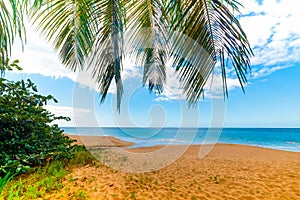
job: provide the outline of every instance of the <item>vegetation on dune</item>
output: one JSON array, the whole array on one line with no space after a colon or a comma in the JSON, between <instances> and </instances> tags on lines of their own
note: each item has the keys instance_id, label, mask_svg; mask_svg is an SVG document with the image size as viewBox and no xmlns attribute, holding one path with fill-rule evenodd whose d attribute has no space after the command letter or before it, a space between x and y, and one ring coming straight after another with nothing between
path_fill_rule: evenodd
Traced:
<instances>
[{"instance_id":1,"label":"vegetation on dune","mask_svg":"<svg viewBox=\"0 0 300 200\"><path fill-rule=\"evenodd\" d=\"M57 117L42 107L50 100L56 101L52 95L44 96L39 94L35 85L29 79L26 81L10 81L4 78L0 78L0 142L0 176L9 173L7 172L15 173L24 172L32 166L41 165L52 159L65 158L71 158L71 145L72 141L68 137L63 135L63 131L56 125L51 123L55 120L61 119L70 120L65 117Z\"/></svg>"},{"instance_id":2,"label":"vegetation on dune","mask_svg":"<svg viewBox=\"0 0 300 200\"><path fill-rule=\"evenodd\" d=\"M56 116L48 111L43 106L50 101L58 102L51 94L46 96L39 94L36 85L30 80L12 81L7 79L2 76L0 79L0 163L0 189L2 189L13 176L17 176L28 171L33 167L47 165L48 162L61 160L65 162L74 157L74 151L79 147L70 145L75 141L64 135L62 130L57 125L52 123L56 120L70 120L68 117ZM6 70L11 70L14 68L21 69L18 65L17 60L12 63L7 65Z\"/></svg>"},{"instance_id":3,"label":"vegetation on dune","mask_svg":"<svg viewBox=\"0 0 300 200\"><path fill-rule=\"evenodd\" d=\"M71 145L75 141L64 135L62 130L55 124L52 123L56 120L70 120L68 117L56 116L48 111L43 106L50 101L58 102L51 94L46 96L39 94L36 85L30 80L12 81L1 76L0 79L0 164L0 198L9 199L18 199L21 197L32 199L40 197L51 191L58 190L62 188L63 177L67 174L66 167L81 166L92 162L96 159L88 152L84 146ZM18 65L18 60L10 64L8 62L4 70L21 69Z\"/></svg>"},{"instance_id":4,"label":"vegetation on dune","mask_svg":"<svg viewBox=\"0 0 300 200\"><path fill-rule=\"evenodd\" d=\"M74 155L73 159L67 160L59 160L48 162L45 166L39 167L31 168L29 173L22 175L17 176L6 185L0 192L0 200L5 199L29 199L46 198L50 194L55 194L60 190L64 188L63 182L70 169L81 166L89 164L93 164L95 159L83 146L77 146L73 149ZM79 194L75 193L74 192L73 196L76 200ZM0 180L0 187L1 185L1 178Z\"/></svg>"}]
</instances>

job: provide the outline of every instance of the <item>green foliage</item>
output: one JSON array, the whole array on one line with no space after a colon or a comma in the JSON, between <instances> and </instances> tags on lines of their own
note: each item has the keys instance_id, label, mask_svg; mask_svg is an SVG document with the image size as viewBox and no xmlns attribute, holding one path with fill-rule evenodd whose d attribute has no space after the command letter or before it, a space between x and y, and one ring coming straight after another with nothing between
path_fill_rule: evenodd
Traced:
<instances>
[{"instance_id":1,"label":"green foliage","mask_svg":"<svg viewBox=\"0 0 300 200\"><path fill-rule=\"evenodd\" d=\"M71 146L72 140L63 135L63 131L56 125L51 125L52 121L61 119L70 120L69 118L59 116L59 118L42 107L50 100L57 101L52 95L45 96L38 94L36 85L28 79L27 81L22 80L15 82L2 78L0 78L0 161L0 176L9 173L7 172L18 173L25 172L33 166L42 165L53 159L68 158L72 157Z\"/></svg>"},{"instance_id":2,"label":"green foliage","mask_svg":"<svg viewBox=\"0 0 300 200\"><path fill-rule=\"evenodd\" d=\"M34 172L29 175L25 177L20 177L19 179L13 180L4 188L0 192L0 197L3 197L5 199L18 199L22 198L29 199L35 199L44 196L48 192L57 191L63 188L63 184L62 183L63 179L68 172L64 169L65 162L61 161L57 161L50 163L46 164L43 168L36 168Z\"/></svg>"},{"instance_id":3,"label":"green foliage","mask_svg":"<svg viewBox=\"0 0 300 200\"><path fill-rule=\"evenodd\" d=\"M7 183L9 181L13 178L13 175L10 173L8 173L3 177L4 178L0 177L0 192L2 189Z\"/></svg>"},{"instance_id":4,"label":"green foliage","mask_svg":"<svg viewBox=\"0 0 300 200\"><path fill-rule=\"evenodd\" d=\"M26 39L23 20L24 14L22 11L23 6L23 2L27 2L28 1L12 0L7 1L5 0L0 0L0 69L1 71L4 66L5 68L5 61L7 61L8 60L10 56L12 51L12 47L16 37L20 38L22 44L24 44Z\"/></svg>"},{"instance_id":5,"label":"green foliage","mask_svg":"<svg viewBox=\"0 0 300 200\"><path fill-rule=\"evenodd\" d=\"M52 192L57 192L63 189L66 189L63 184L64 179L68 173L66 169L71 169L76 167L93 163L92 156L85 148L84 146L73 146L76 147L71 149L74 153L74 157L67 162L64 160L58 160L47 163L45 166L32 168L30 174L23 175L16 179L12 180L4 187L0 191L0 200L5 199L30 199L43 198L48 194ZM74 199L86 199L87 197L85 191L79 191L74 194ZM91 159L81 160L81 156L85 156ZM71 175L68 181L74 181Z\"/></svg>"},{"instance_id":6,"label":"green foliage","mask_svg":"<svg viewBox=\"0 0 300 200\"><path fill-rule=\"evenodd\" d=\"M90 164L95 163L96 159L97 160L85 147L86 146L82 146L76 145L78 146L74 146L72 150L74 153L74 158L73 158L69 161L69 165L72 166L76 165L79 166L83 166L87 164Z\"/></svg>"},{"instance_id":7,"label":"green foliage","mask_svg":"<svg viewBox=\"0 0 300 200\"><path fill-rule=\"evenodd\" d=\"M0 68L1 76L3 76L6 70L9 71L11 71L15 69L19 70L23 70L22 69L18 64L19 64L19 60L13 60L11 63L9 59L6 59L6 60L0 63Z\"/></svg>"}]
</instances>

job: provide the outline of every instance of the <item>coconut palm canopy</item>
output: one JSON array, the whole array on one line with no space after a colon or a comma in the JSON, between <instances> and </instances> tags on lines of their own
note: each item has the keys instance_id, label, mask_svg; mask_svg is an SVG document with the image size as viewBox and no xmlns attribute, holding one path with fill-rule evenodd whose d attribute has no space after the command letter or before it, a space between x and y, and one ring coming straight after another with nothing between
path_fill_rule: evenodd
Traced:
<instances>
[{"instance_id":1,"label":"coconut palm canopy","mask_svg":"<svg viewBox=\"0 0 300 200\"><path fill-rule=\"evenodd\" d=\"M250 58L253 54L246 36L235 15L239 13L240 4L234 0L90 0L37 0L33 2L23 1L18 8L18 2L10 0L10 4L16 14L11 15L6 11L5 4L1 1L0 41L1 55L1 60L5 60L9 55L15 34L19 34L23 39L22 22L18 16L26 9L30 17L47 40L51 41L63 64L75 71L89 68L93 70L93 77L98 82L102 103L108 92L109 87L114 80L117 87L117 104L119 109L123 90L121 72L122 72L124 56L129 55L137 65L143 67L143 84L148 86L149 91L162 92L166 79L166 63L170 60L177 73L189 103L194 105L200 97L204 86L219 61L224 87L224 93L227 97L226 76L226 67L233 67L242 87L247 82L246 75L250 67Z\"/></svg>"},{"instance_id":2,"label":"coconut palm canopy","mask_svg":"<svg viewBox=\"0 0 300 200\"><path fill-rule=\"evenodd\" d=\"M26 39L24 34L25 32L23 22L23 15L22 11L24 10L22 7L23 4L18 1L10 0L0 0L0 66L1 74L3 73L5 69L11 69L11 67L17 66L17 61L10 63L9 59L11 54L11 48L13 44L15 37L17 36L21 39L22 43L23 44Z\"/></svg>"}]
</instances>

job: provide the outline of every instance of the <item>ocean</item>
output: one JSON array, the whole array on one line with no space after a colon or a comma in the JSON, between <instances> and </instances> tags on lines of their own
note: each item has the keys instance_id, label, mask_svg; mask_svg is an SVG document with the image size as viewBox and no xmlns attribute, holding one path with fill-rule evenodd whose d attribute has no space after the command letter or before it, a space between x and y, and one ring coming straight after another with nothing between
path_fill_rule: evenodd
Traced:
<instances>
[{"instance_id":1,"label":"ocean","mask_svg":"<svg viewBox=\"0 0 300 200\"><path fill-rule=\"evenodd\" d=\"M238 144L262 147L295 152L300 152L300 128L225 128L221 129L209 128L211 129L203 128L115 128L83 127L64 127L62 128L67 134L99 136L112 136L127 141L136 143L131 148L171 144L169 145L178 144L208 144L217 143Z\"/></svg>"}]
</instances>

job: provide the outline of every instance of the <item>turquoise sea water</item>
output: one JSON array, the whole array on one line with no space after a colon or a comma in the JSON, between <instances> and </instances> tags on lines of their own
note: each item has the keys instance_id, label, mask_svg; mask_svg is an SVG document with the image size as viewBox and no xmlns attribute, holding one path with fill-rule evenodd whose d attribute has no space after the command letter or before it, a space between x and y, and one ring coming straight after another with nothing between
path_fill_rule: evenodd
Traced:
<instances>
[{"instance_id":1,"label":"turquoise sea water","mask_svg":"<svg viewBox=\"0 0 300 200\"><path fill-rule=\"evenodd\" d=\"M151 146L165 144L196 144L219 143L239 144L255 146L289 151L300 152L300 128L226 128L222 129L192 128L182 128L184 129L176 128L100 128L92 127L86 128L64 127L63 129L66 133L73 134L98 136L113 136L119 138L119 139L136 143L135 147Z\"/></svg>"}]
</instances>

